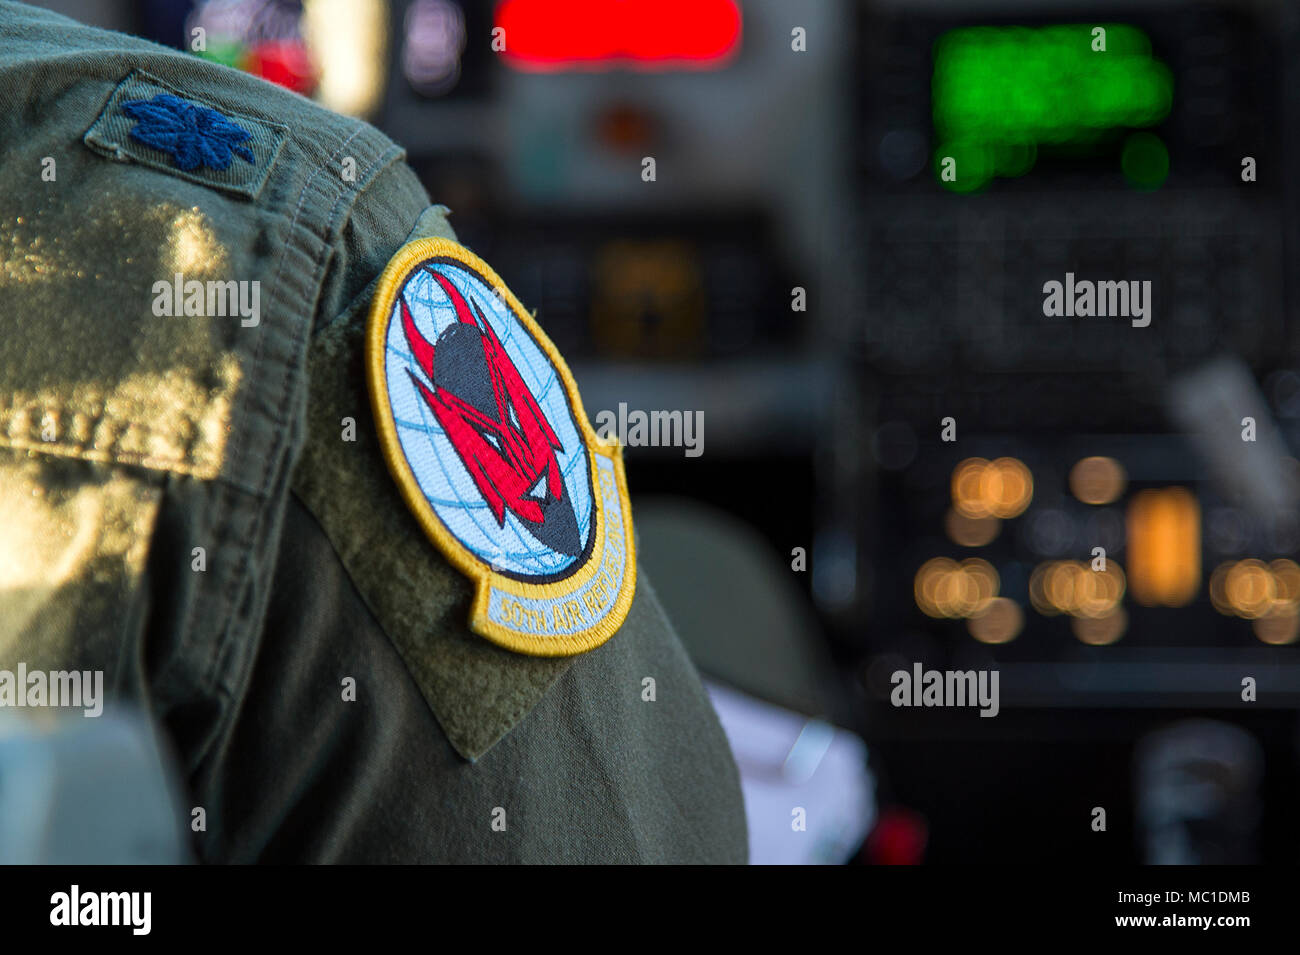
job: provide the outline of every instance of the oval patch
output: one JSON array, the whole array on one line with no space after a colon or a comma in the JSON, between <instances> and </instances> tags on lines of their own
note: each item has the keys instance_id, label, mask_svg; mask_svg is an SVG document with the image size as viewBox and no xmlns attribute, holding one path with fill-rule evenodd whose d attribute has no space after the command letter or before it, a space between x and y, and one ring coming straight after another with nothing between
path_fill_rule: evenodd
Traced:
<instances>
[{"instance_id":1,"label":"oval patch","mask_svg":"<svg viewBox=\"0 0 1300 955\"><path fill-rule=\"evenodd\" d=\"M592 649L611 637L625 619L635 591L635 547L620 446L598 438L584 413L573 378L557 350L492 269L464 246L441 237L410 241L391 260L380 279L371 306L366 343L368 384L379 438L389 468L405 500L431 542L477 585L469 623L475 632L508 649L539 656L569 655Z\"/></svg>"}]
</instances>

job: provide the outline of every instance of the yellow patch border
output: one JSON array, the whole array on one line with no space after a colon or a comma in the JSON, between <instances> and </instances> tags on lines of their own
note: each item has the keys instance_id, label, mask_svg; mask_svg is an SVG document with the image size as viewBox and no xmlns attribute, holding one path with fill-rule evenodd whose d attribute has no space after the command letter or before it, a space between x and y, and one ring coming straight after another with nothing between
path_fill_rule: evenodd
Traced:
<instances>
[{"instance_id":1,"label":"yellow patch border","mask_svg":"<svg viewBox=\"0 0 1300 955\"><path fill-rule=\"evenodd\" d=\"M606 642L621 627L634 599L637 572L634 535L621 446L616 441L602 442L590 424L570 370L553 343L493 269L470 250L448 238L432 237L413 240L400 248L380 275L371 304L366 333L366 375L372 410L385 461L407 505L427 536L450 562L475 584L476 590L470 613L470 628L487 639L510 650L536 656L563 656L586 652ZM570 577L549 583L525 583L495 572L469 549L442 523L422 492L400 444L388 393L384 361L386 339L396 297L414 267L431 257L451 258L478 272L505 303L548 358L564 388L578 428L590 458L594 542L586 563ZM578 592L603 569L607 511L602 499L598 455L612 462L620 508L625 554L622 580L612 606L590 627L573 633L545 635L513 629L490 619L489 599L493 588L510 595L543 600L567 598Z\"/></svg>"}]
</instances>

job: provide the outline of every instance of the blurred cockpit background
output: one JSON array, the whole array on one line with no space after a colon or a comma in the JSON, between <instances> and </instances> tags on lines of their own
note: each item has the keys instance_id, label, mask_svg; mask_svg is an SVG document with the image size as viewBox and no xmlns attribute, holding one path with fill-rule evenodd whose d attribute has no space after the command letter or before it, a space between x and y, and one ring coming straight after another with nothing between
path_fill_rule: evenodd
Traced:
<instances>
[{"instance_id":1,"label":"blurred cockpit background","mask_svg":"<svg viewBox=\"0 0 1300 955\"><path fill-rule=\"evenodd\" d=\"M1297 13L1292 3L1016 0L501 0L46 0L77 19L141 35L257 74L376 124L404 147L434 201L449 205L459 238L493 264L572 364L590 418L623 438L644 564L713 690L742 769L757 861L962 862L1295 861L1300 848L1298 724L1300 635L1300 351L1297 347ZM995 719L967 708L891 706L892 673L922 669L999 671L1001 702ZM1071 293L1105 281L1133 293L1121 315L1087 314ZM792 806L808 810L807 839L792 823ZM1048 315L1053 281L1071 303Z\"/></svg>"}]
</instances>

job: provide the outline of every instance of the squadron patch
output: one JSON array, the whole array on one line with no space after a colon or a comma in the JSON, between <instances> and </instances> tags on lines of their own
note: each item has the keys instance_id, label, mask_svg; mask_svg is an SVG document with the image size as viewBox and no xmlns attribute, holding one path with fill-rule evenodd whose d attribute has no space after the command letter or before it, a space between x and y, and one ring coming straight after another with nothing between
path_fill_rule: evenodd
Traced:
<instances>
[{"instance_id":1,"label":"squadron patch","mask_svg":"<svg viewBox=\"0 0 1300 955\"><path fill-rule=\"evenodd\" d=\"M633 532L620 446L599 440L588 421L571 374L551 342L491 268L465 247L441 237L410 241L390 260L374 294L367 331L366 362L372 408L387 464L407 504L434 545L477 585L469 621L473 631L510 650L541 656L569 655L596 648L618 630L633 600L636 572Z\"/></svg>"}]
</instances>

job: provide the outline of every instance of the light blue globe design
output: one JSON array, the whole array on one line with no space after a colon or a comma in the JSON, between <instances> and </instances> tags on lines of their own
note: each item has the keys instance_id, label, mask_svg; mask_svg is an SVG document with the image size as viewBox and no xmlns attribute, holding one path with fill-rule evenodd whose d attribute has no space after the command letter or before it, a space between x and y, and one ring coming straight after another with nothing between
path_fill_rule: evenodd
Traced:
<instances>
[{"instance_id":1,"label":"light blue globe design","mask_svg":"<svg viewBox=\"0 0 1300 955\"><path fill-rule=\"evenodd\" d=\"M590 551L594 506L588 454L562 382L545 352L481 277L458 262L434 259L411 273L390 313L385 344L384 369L397 438L418 485L439 520L474 555L497 570L525 578L553 578L570 572ZM525 523L507 509L503 526L499 526L458 454L409 376L433 387L413 358L402 328L400 302L404 298L420 333L432 344L441 332L459 320L449 298L426 269L432 266L458 289L471 307L476 302L545 415L563 448L556 455L567 498L571 502L584 549L581 555L567 555L550 549L530 534Z\"/></svg>"}]
</instances>

